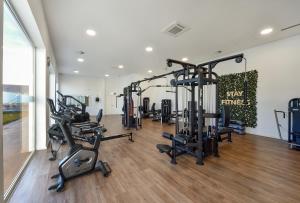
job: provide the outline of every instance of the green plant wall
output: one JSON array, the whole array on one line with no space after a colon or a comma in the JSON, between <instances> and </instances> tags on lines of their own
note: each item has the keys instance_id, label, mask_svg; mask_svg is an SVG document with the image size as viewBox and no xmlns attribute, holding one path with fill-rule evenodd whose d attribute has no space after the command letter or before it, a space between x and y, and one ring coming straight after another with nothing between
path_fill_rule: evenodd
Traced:
<instances>
[{"instance_id":1,"label":"green plant wall","mask_svg":"<svg viewBox=\"0 0 300 203\"><path fill-rule=\"evenodd\" d=\"M245 72L248 80L248 100L246 106L244 103L244 83L245 73L237 73L233 74L223 75L219 77L219 94L218 101L220 106L225 105L229 105L231 108L231 120L237 120L245 122L247 127L251 127L255 128L257 125L257 105L256 96L258 73L256 70Z\"/></svg>"}]
</instances>

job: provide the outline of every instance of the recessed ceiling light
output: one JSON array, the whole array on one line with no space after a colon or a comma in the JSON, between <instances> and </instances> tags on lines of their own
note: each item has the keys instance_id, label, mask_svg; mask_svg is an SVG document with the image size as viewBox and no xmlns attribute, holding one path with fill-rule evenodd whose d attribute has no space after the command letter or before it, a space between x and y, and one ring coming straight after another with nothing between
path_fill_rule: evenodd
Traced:
<instances>
[{"instance_id":1,"label":"recessed ceiling light","mask_svg":"<svg viewBox=\"0 0 300 203\"><path fill-rule=\"evenodd\" d=\"M84 62L84 59L82 58L78 58L77 61L80 62Z\"/></svg>"},{"instance_id":2,"label":"recessed ceiling light","mask_svg":"<svg viewBox=\"0 0 300 203\"><path fill-rule=\"evenodd\" d=\"M95 36L96 35L96 31L92 30L93 29L88 29L87 31L86 29L86 34L90 36Z\"/></svg>"},{"instance_id":3,"label":"recessed ceiling light","mask_svg":"<svg viewBox=\"0 0 300 203\"><path fill-rule=\"evenodd\" d=\"M120 69L123 69L125 67L122 65L118 65L119 70Z\"/></svg>"},{"instance_id":4,"label":"recessed ceiling light","mask_svg":"<svg viewBox=\"0 0 300 203\"><path fill-rule=\"evenodd\" d=\"M267 28L263 29L260 33L262 35L267 35L273 32L273 28Z\"/></svg>"},{"instance_id":5,"label":"recessed ceiling light","mask_svg":"<svg viewBox=\"0 0 300 203\"><path fill-rule=\"evenodd\" d=\"M80 72L77 70L72 71L76 74L78 74Z\"/></svg>"},{"instance_id":6,"label":"recessed ceiling light","mask_svg":"<svg viewBox=\"0 0 300 203\"><path fill-rule=\"evenodd\" d=\"M183 58L182 59L183 63L184 62L188 61L188 59L189 58L185 57Z\"/></svg>"},{"instance_id":7,"label":"recessed ceiling light","mask_svg":"<svg viewBox=\"0 0 300 203\"><path fill-rule=\"evenodd\" d=\"M103 75L106 77L107 77L111 76L108 74Z\"/></svg>"},{"instance_id":8,"label":"recessed ceiling light","mask_svg":"<svg viewBox=\"0 0 300 203\"><path fill-rule=\"evenodd\" d=\"M153 48L149 46L145 48L145 51L150 52L154 51L153 50Z\"/></svg>"},{"instance_id":9,"label":"recessed ceiling light","mask_svg":"<svg viewBox=\"0 0 300 203\"><path fill-rule=\"evenodd\" d=\"M152 70L148 70L148 73L152 73Z\"/></svg>"}]
</instances>

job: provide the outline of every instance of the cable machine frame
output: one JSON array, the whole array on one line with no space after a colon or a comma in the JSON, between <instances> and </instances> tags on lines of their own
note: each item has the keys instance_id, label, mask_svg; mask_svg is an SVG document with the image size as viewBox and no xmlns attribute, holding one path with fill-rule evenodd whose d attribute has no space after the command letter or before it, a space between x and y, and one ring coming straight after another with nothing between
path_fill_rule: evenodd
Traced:
<instances>
[{"instance_id":1,"label":"cable machine frame","mask_svg":"<svg viewBox=\"0 0 300 203\"><path fill-rule=\"evenodd\" d=\"M173 150L173 152L168 153L171 158L171 163L176 164L176 157L182 154L187 153L194 155L197 158L196 163L200 165L204 165L203 161L204 157L203 152L203 139L204 119L207 118L215 118L215 131L217 135L218 129L218 118L221 116L216 113L204 113L203 104L203 86L207 84L216 84L218 83L217 74L213 70L216 66L218 64L225 61L234 60L238 63L242 62L244 58L244 54L239 54L231 56L222 58L197 65L171 59L167 59L167 64L170 68L174 64L182 66L182 69L155 76L134 82L132 82L130 86L138 86L143 82L155 80L169 75L173 75L175 79L173 80L172 84L175 88L175 105L176 123L175 132L178 133L179 132L178 101L178 87L187 85L191 87L190 91L192 94L192 101L195 101L195 96L196 86L198 91L197 106L198 112L192 104L191 108L191 112L193 112L192 118L196 116L198 117L197 126L197 143L192 144L191 147L196 147L196 153L192 153L186 150L182 150L182 153L177 153ZM218 137L216 134L214 137L214 148L213 152L215 156L219 156L218 147ZM215 112L217 112L219 108L217 99L218 91L217 85L216 86L216 107ZM172 149L176 150L176 142L172 137ZM194 125L192 122L191 126L191 131L194 132ZM182 80L178 80L180 76L184 76ZM190 120L194 122L194 118Z\"/></svg>"}]
</instances>

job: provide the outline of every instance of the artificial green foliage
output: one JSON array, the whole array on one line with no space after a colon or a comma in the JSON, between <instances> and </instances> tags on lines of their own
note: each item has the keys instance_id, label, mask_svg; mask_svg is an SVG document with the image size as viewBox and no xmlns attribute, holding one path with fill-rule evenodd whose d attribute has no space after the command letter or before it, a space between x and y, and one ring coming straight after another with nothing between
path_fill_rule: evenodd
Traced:
<instances>
[{"instance_id":1,"label":"artificial green foliage","mask_svg":"<svg viewBox=\"0 0 300 203\"><path fill-rule=\"evenodd\" d=\"M224 105L230 105L231 109L231 120L239 120L245 122L247 127L251 127L255 128L257 125L257 106L256 95L257 85L258 73L256 70L245 72L248 80L248 105L241 104L243 100L244 96L244 92L243 91L242 95L237 93L244 90L244 83L245 73L238 73L220 76L219 79L219 95L218 102L220 106ZM229 94L233 92L236 93Z\"/></svg>"}]
</instances>

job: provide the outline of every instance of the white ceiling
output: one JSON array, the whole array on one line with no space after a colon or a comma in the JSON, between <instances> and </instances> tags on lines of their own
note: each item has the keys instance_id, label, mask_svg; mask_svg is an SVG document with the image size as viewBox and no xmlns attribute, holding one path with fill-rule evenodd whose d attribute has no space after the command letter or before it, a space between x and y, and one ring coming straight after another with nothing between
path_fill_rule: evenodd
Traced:
<instances>
[{"instance_id":1,"label":"white ceiling","mask_svg":"<svg viewBox=\"0 0 300 203\"><path fill-rule=\"evenodd\" d=\"M300 0L295 0L43 0L48 22L49 30L59 68L61 73L73 74L73 70L79 70L81 75L94 76L102 76L107 73L113 76L131 73L146 73L148 69L153 69L153 74L164 71L166 58L180 59L187 56L190 62L200 62L209 58L217 57L216 50L222 50L224 54L240 50L283 38L300 33L300 26L283 32L281 28L300 23ZM162 32L162 29L174 21L178 21L192 28L177 38L172 37ZM269 26L274 27L274 32L268 36L260 36L260 30ZM78 50L86 51L84 64L76 61L79 55ZM94 37L90 37L85 34L87 28L93 28L98 34ZM154 50L151 54L144 51L146 46L152 46ZM126 67L122 70L114 68L120 63Z\"/></svg>"}]
</instances>

